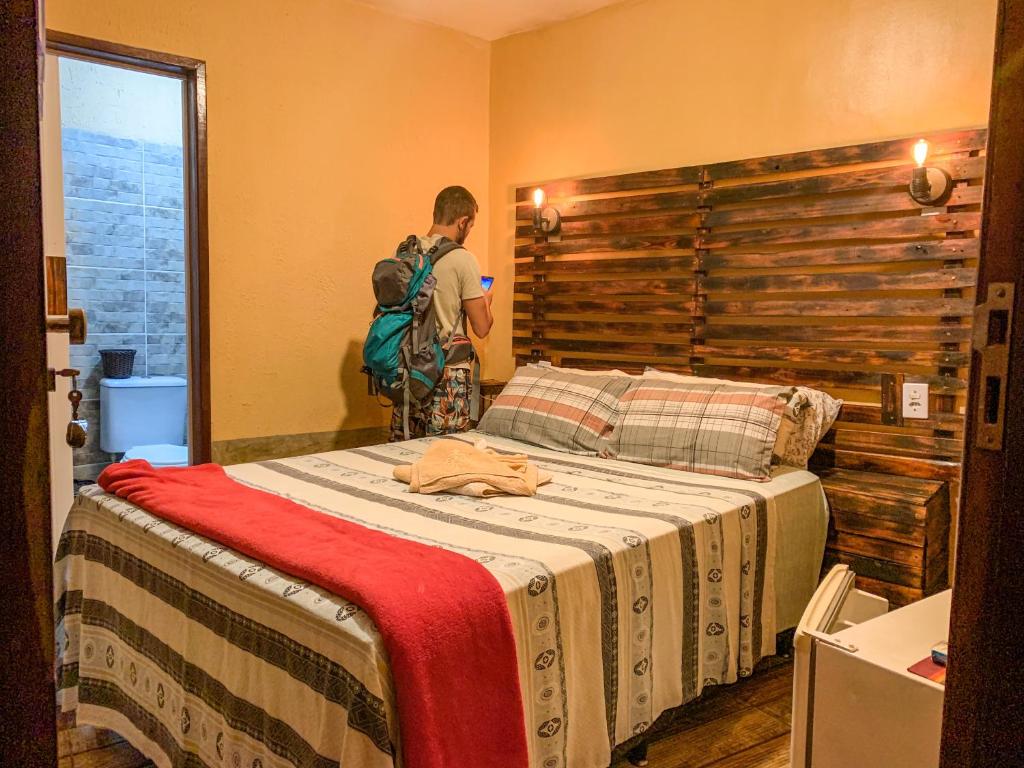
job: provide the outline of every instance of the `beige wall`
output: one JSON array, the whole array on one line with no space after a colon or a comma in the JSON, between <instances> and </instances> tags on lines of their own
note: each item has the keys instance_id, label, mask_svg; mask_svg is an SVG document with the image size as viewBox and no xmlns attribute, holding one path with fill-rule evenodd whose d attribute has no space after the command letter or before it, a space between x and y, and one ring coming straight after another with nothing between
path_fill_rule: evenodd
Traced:
<instances>
[{"instance_id":1,"label":"beige wall","mask_svg":"<svg viewBox=\"0 0 1024 768\"><path fill-rule=\"evenodd\" d=\"M681 2L677 0L649 0L625 3L556 26L496 41L491 56L491 267L497 276L496 322L485 374L505 377L511 370L511 303L514 187L557 178L600 175L735 159L896 137L930 130L974 126L987 122L997 0L745 0L741 2Z\"/></svg>"},{"instance_id":2,"label":"beige wall","mask_svg":"<svg viewBox=\"0 0 1024 768\"><path fill-rule=\"evenodd\" d=\"M368 281L373 262L386 255L405 234L429 226L433 196L443 184L463 183L476 193L485 210L470 246L486 251L489 118L489 45L475 38L394 17L345 0L215 0L47 0L48 28L203 59L208 65L212 401L214 440L366 427L382 423L387 413L367 399L360 355L373 304Z\"/></svg>"}]
</instances>

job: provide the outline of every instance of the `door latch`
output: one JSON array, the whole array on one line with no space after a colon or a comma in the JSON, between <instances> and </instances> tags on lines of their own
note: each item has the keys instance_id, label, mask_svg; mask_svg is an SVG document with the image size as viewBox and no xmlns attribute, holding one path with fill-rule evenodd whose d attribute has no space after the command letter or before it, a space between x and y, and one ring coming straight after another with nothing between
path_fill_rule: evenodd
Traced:
<instances>
[{"instance_id":1,"label":"door latch","mask_svg":"<svg viewBox=\"0 0 1024 768\"><path fill-rule=\"evenodd\" d=\"M979 391L976 396L976 405L974 439L975 447L988 450L1002 450L1007 393L1007 378L1015 283L989 283L987 301L976 306L974 312L973 347L980 355Z\"/></svg>"}]
</instances>

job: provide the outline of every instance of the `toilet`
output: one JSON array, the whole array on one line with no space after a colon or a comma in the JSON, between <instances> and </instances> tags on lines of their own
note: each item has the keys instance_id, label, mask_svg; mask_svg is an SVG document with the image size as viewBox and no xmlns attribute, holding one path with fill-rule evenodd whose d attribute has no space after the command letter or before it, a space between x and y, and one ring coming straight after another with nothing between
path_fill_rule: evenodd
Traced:
<instances>
[{"instance_id":1,"label":"toilet","mask_svg":"<svg viewBox=\"0 0 1024 768\"><path fill-rule=\"evenodd\" d=\"M188 448L186 444L187 384L184 378L169 376L152 377L135 377L120 379L104 378L100 380L100 446L103 451L114 454L124 453L123 461L143 458L155 467L188 466Z\"/></svg>"}]
</instances>

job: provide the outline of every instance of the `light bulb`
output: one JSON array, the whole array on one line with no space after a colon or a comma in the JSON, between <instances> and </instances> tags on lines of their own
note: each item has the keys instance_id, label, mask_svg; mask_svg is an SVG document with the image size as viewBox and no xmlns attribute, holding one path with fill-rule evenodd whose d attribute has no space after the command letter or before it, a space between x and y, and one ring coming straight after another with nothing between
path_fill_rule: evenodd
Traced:
<instances>
[{"instance_id":1,"label":"light bulb","mask_svg":"<svg viewBox=\"0 0 1024 768\"><path fill-rule=\"evenodd\" d=\"M533 198L534 204L536 208L540 208L543 206L545 199L545 195L544 190L540 188L536 188L533 193Z\"/></svg>"},{"instance_id":2,"label":"light bulb","mask_svg":"<svg viewBox=\"0 0 1024 768\"><path fill-rule=\"evenodd\" d=\"M926 161L929 149L929 145L927 141L921 138L915 145L913 151L914 159L918 167L924 167L925 161Z\"/></svg>"}]
</instances>

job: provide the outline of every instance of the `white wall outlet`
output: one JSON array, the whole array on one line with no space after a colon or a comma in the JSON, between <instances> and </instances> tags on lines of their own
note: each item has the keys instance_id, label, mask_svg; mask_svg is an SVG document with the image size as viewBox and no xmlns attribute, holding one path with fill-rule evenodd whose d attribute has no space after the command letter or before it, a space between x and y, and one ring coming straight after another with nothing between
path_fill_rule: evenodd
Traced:
<instances>
[{"instance_id":1,"label":"white wall outlet","mask_svg":"<svg viewBox=\"0 0 1024 768\"><path fill-rule=\"evenodd\" d=\"M903 419L927 419L929 414L928 385L923 383L903 383L902 409Z\"/></svg>"}]
</instances>

